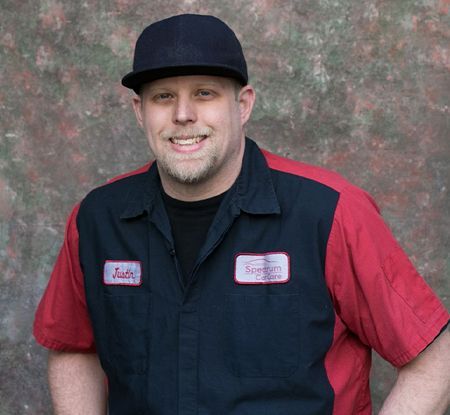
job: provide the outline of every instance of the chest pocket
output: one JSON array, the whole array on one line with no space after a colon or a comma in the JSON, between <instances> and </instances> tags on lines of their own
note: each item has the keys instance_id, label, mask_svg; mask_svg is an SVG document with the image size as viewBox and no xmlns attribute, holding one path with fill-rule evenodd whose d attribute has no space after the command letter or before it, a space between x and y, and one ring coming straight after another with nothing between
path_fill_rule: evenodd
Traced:
<instances>
[{"instance_id":1,"label":"chest pocket","mask_svg":"<svg viewBox=\"0 0 450 415\"><path fill-rule=\"evenodd\" d=\"M112 368L119 373L145 374L147 370L148 350L150 339L150 295L113 295L105 294L104 298L106 310L105 316L107 360Z\"/></svg>"},{"instance_id":2,"label":"chest pocket","mask_svg":"<svg viewBox=\"0 0 450 415\"><path fill-rule=\"evenodd\" d=\"M240 377L287 377L293 374L299 366L300 323L299 318L300 301L299 295L228 295L225 310L225 360L229 368L234 375Z\"/></svg>"}]
</instances>

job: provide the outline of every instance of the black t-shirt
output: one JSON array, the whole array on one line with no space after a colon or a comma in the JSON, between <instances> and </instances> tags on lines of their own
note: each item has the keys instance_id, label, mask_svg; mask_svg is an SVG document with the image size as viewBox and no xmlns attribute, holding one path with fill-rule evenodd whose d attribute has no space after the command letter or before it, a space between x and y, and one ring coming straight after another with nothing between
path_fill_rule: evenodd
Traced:
<instances>
[{"instance_id":1,"label":"black t-shirt","mask_svg":"<svg viewBox=\"0 0 450 415\"><path fill-rule=\"evenodd\" d=\"M224 197L225 193L219 195L208 199L190 202L182 201L172 198L163 191L163 198L168 215L172 230L172 234L174 239L176 255L179 262L185 283L186 283L195 265L196 260L200 250L206 238L207 232Z\"/></svg>"}]
</instances>

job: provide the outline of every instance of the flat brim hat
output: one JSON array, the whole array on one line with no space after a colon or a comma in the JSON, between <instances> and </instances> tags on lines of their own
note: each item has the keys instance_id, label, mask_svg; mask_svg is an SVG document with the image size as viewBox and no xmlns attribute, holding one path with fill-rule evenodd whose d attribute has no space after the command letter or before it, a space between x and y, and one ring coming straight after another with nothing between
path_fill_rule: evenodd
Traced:
<instances>
[{"instance_id":1,"label":"flat brim hat","mask_svg":"<svg viewBox=\"0 0 450 415\"><path fill-rule=\"evenodd\" d=\"M133 65L133 71L123 77L122 84L126 87L138 92L141 85L154 80L173 76L194 75L214 75L234 78L243 85L248 84L247 66L240 42L229 26L219 19L213 16L190 14L184 14L171 17L154 23L145 28L136 42Z\"/></svg>"}]
</instances>

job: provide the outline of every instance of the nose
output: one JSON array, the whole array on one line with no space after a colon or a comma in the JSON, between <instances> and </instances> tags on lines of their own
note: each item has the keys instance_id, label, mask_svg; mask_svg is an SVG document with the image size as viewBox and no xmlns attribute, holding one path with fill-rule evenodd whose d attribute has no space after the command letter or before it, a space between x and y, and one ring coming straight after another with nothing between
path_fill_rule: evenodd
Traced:
<instances>
[{"instance_id":1,"label":"nose","mask_svg":"<svg viewBox=\"0 0 450 415\"><path fill-rule=\"evenodd\" d=\"M194 123L197 119L196 115L195 106L189 97L177 96L176 104L174 108L173 121L176 124L184 125L190 123Z\"/></svg>"}]
</instances>

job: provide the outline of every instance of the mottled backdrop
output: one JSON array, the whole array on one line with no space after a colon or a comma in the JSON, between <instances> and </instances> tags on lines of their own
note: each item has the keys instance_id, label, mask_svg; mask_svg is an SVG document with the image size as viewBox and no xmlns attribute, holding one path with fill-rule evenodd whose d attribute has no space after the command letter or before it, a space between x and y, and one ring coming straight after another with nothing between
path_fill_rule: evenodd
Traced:
<instances>
[{"instance_id":1,"label":"mottled backdrop","mask_svg":"<svg viewBox=\"0 0 450 415\"><path fill-rule=\"evenodd\" d=\"M248 59L251 80L258 92L257 106L247 132L266 148L281 154L336 170L374 194L388 222L420 271L449 306L450 252L450 142L449 133L450 49L450 0L210 0L78 0L0 0L0 348L0 415L46 414L50 412L45 376L46 352L35 344L31 334L32 316L46 283L62 239L65 219L72 205L92 187L121 172L138 167L149 157L144 137L136 125L130 107L131 94L118 82L131 66L132 48L139 32L149 22L180 12L212 13L229 22L241 39ZM377 409L393 381L396 372L376 358L373 391Z\"/></svg>"}]
</instances>

